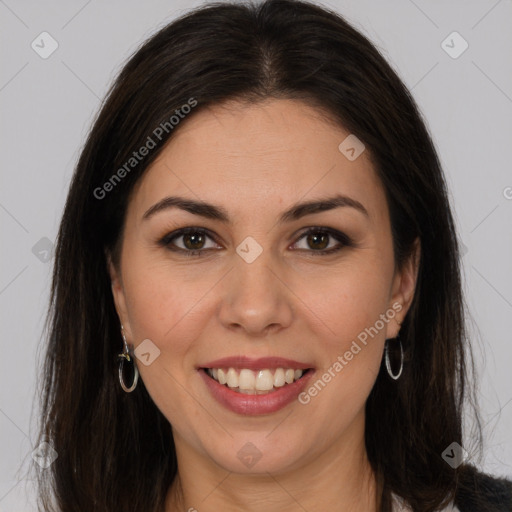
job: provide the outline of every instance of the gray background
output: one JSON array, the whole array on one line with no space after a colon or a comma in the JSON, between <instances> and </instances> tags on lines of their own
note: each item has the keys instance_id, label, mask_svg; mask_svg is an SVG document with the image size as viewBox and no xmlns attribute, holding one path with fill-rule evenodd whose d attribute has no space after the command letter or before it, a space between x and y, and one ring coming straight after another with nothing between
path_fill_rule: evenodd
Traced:
<instances>
[{"instance_id":1,"label":"gray background","mask_svg":"<svg viewBox=\"0 0 512 512\"><path fill-rule=\"evenodd\" d=\"M24 475L34 447L36 418L33 412L35 390L35 369L41 350L41 336L50 283L51 253L45 252L55 238L72 171L92 119L108 87L124 62L145 38L189 8L203 3L173 0L144 2L126 1L30 1L0 0L1 73L0 77L1 149L0 227L2 238L2 254L0 270L0 306L2 325L0 371L0 512L35 510L31 488ZM512 0L451 1L437 0L348 1L332 0L323 4L341 13L380 48L413 93L423 111L446 172L461 240L466 248L464 259L464 281L475 344L486 445L481 467L494 474L512 477L512 380L510 366L512 356L512 176L510 158L512 127ZM58 42L58 49L45 60L30 45L45 30ZM457 58L452 58L444 49L454 52L463 47L453 36L442 47L442 43L454 30L460 33L470 46Z\"/></svg>"}]
</instances>

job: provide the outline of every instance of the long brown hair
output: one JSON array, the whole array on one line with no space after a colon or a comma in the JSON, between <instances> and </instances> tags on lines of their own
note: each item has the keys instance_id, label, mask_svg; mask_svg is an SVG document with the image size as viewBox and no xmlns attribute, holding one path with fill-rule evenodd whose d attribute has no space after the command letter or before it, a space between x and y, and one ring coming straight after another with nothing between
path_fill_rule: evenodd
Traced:
<instances>
[{"instance_id":1,"label":"long brown hair","mask_svg":"<svg viewBox=\"0 0 512 512\"><path fill-rule=\"evenodd\" d=\"M176 131L201 109L233 99L254 103L269 98L299 98L357 136L367 147L386 192L391 219L395 259L398 267L408 258L416 236L422 241L416 296L400 330L406 361L401 379L394 382L382 367L366 405L366 447L371 464L383 488L381 511L390 511L391 492L407 499L415 511L432 511L454 497L466 465L454 469L440 456L453 441L462 445L462 417L472 363L467 356L457 237L440 163L417 106L401 80L369 40L348 24L340 15L309 3L290 0L268 0L258 5L219 3L203 6L175 20L146 41L129 60L113 84L89 134L74 173L58 235L47 329L47 344L41 376L41 421L39 442L48 441L59 455L48 469L38 472L41 505L44 511L161 512L167 491L178 471L171 425L157 408L141 381L134 393L126 394L119 386L116 357L123 347L106 264L107 253L117 265L126 209L133 187ZM118 172L151 135L156 146L137 164ZM198 103L190 114L170 129L170 116L192 99ZM157 138L153 131L163 123L166 127Z\"/></svg>"}]
</instances>

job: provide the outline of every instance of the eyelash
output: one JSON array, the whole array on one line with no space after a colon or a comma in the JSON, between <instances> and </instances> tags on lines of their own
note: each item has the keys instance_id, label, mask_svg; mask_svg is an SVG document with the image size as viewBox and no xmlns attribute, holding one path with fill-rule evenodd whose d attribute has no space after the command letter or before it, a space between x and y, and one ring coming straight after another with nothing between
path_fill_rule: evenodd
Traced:
<instances>
[{"instance_id":1,"label":"eyelash","mask_svg":"<svg viewBox=\"0 0 512 512\"><path fill-rule=\"evenodd\" d=\"M210 238L216 243L218 243L208 230L203 228L187 227L168 234L158 241L161 246L165 247L174 252L180 252L187 257L202 256L204 252L213 249L206 249L190 250L174 247L172 246L172 242L176 239L188 234L198 234L206 236ZM328 235L338 241L341 245L335 248L320 250L308 250L316 256L321 255L328 255L336 253L345 247L349 247L354 245L352 239L345 234L331 228L315 227L311 227L304 231L295 243L313 233Z\"/></svg>"}]
</instances>

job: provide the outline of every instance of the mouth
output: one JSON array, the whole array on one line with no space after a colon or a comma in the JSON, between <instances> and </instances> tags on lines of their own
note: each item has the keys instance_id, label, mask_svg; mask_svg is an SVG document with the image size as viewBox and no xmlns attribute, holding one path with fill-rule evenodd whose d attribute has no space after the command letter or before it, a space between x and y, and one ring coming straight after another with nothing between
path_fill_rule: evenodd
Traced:
<instances>
[{"instance_id":1,"label":"mouth","mask_svg":"<svg viewBox=\"0 0 512 512\"><path fill-rule=\"evenodd\" d=\"M225 368L201 368L209 377L224 386L235 392L250 395L261 395L273 393L282 388L292 384L301 379L309 372L314 369L308 368L304 369L280 367L276 368L264 368L257 370L246 368L223 367Z\"/></svg>"},{"instance_id":2,"label":"mouth","mask_svg":"<svg viewBox=\"0 0 512 512\"><path fill-rule=\"evenodd\" d=\"M237 414L244 415L260 415L273 414L296 401L298 396L311 380L315 373L315 369L311 363L303 363L289 359L277 357L266 357L255 359L243 356L220 359L202 364L196 368L212 398L222 406Z\"/></svg>"}]
</instances>

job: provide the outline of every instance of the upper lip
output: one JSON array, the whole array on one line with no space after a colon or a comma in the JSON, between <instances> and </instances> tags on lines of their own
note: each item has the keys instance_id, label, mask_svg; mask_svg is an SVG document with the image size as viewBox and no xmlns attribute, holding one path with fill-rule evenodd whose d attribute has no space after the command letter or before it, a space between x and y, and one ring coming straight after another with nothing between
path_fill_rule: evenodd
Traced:
<instances>
[{"instance_id":1,"label":"upper lip","mask_svg":"<svg viewBox=\"0 0 512 512\"><path fill-rule=\"evenodd\" d=\"M286 368L299 369L308 369L313 368L313 365L309 363L304 363L286 358L274 357L250 358L246 356L235 356L233 357L226 357L199 365L198 368L224 368L247 369L255 370L264 369Z\"/></svg>"}]
</instances>

